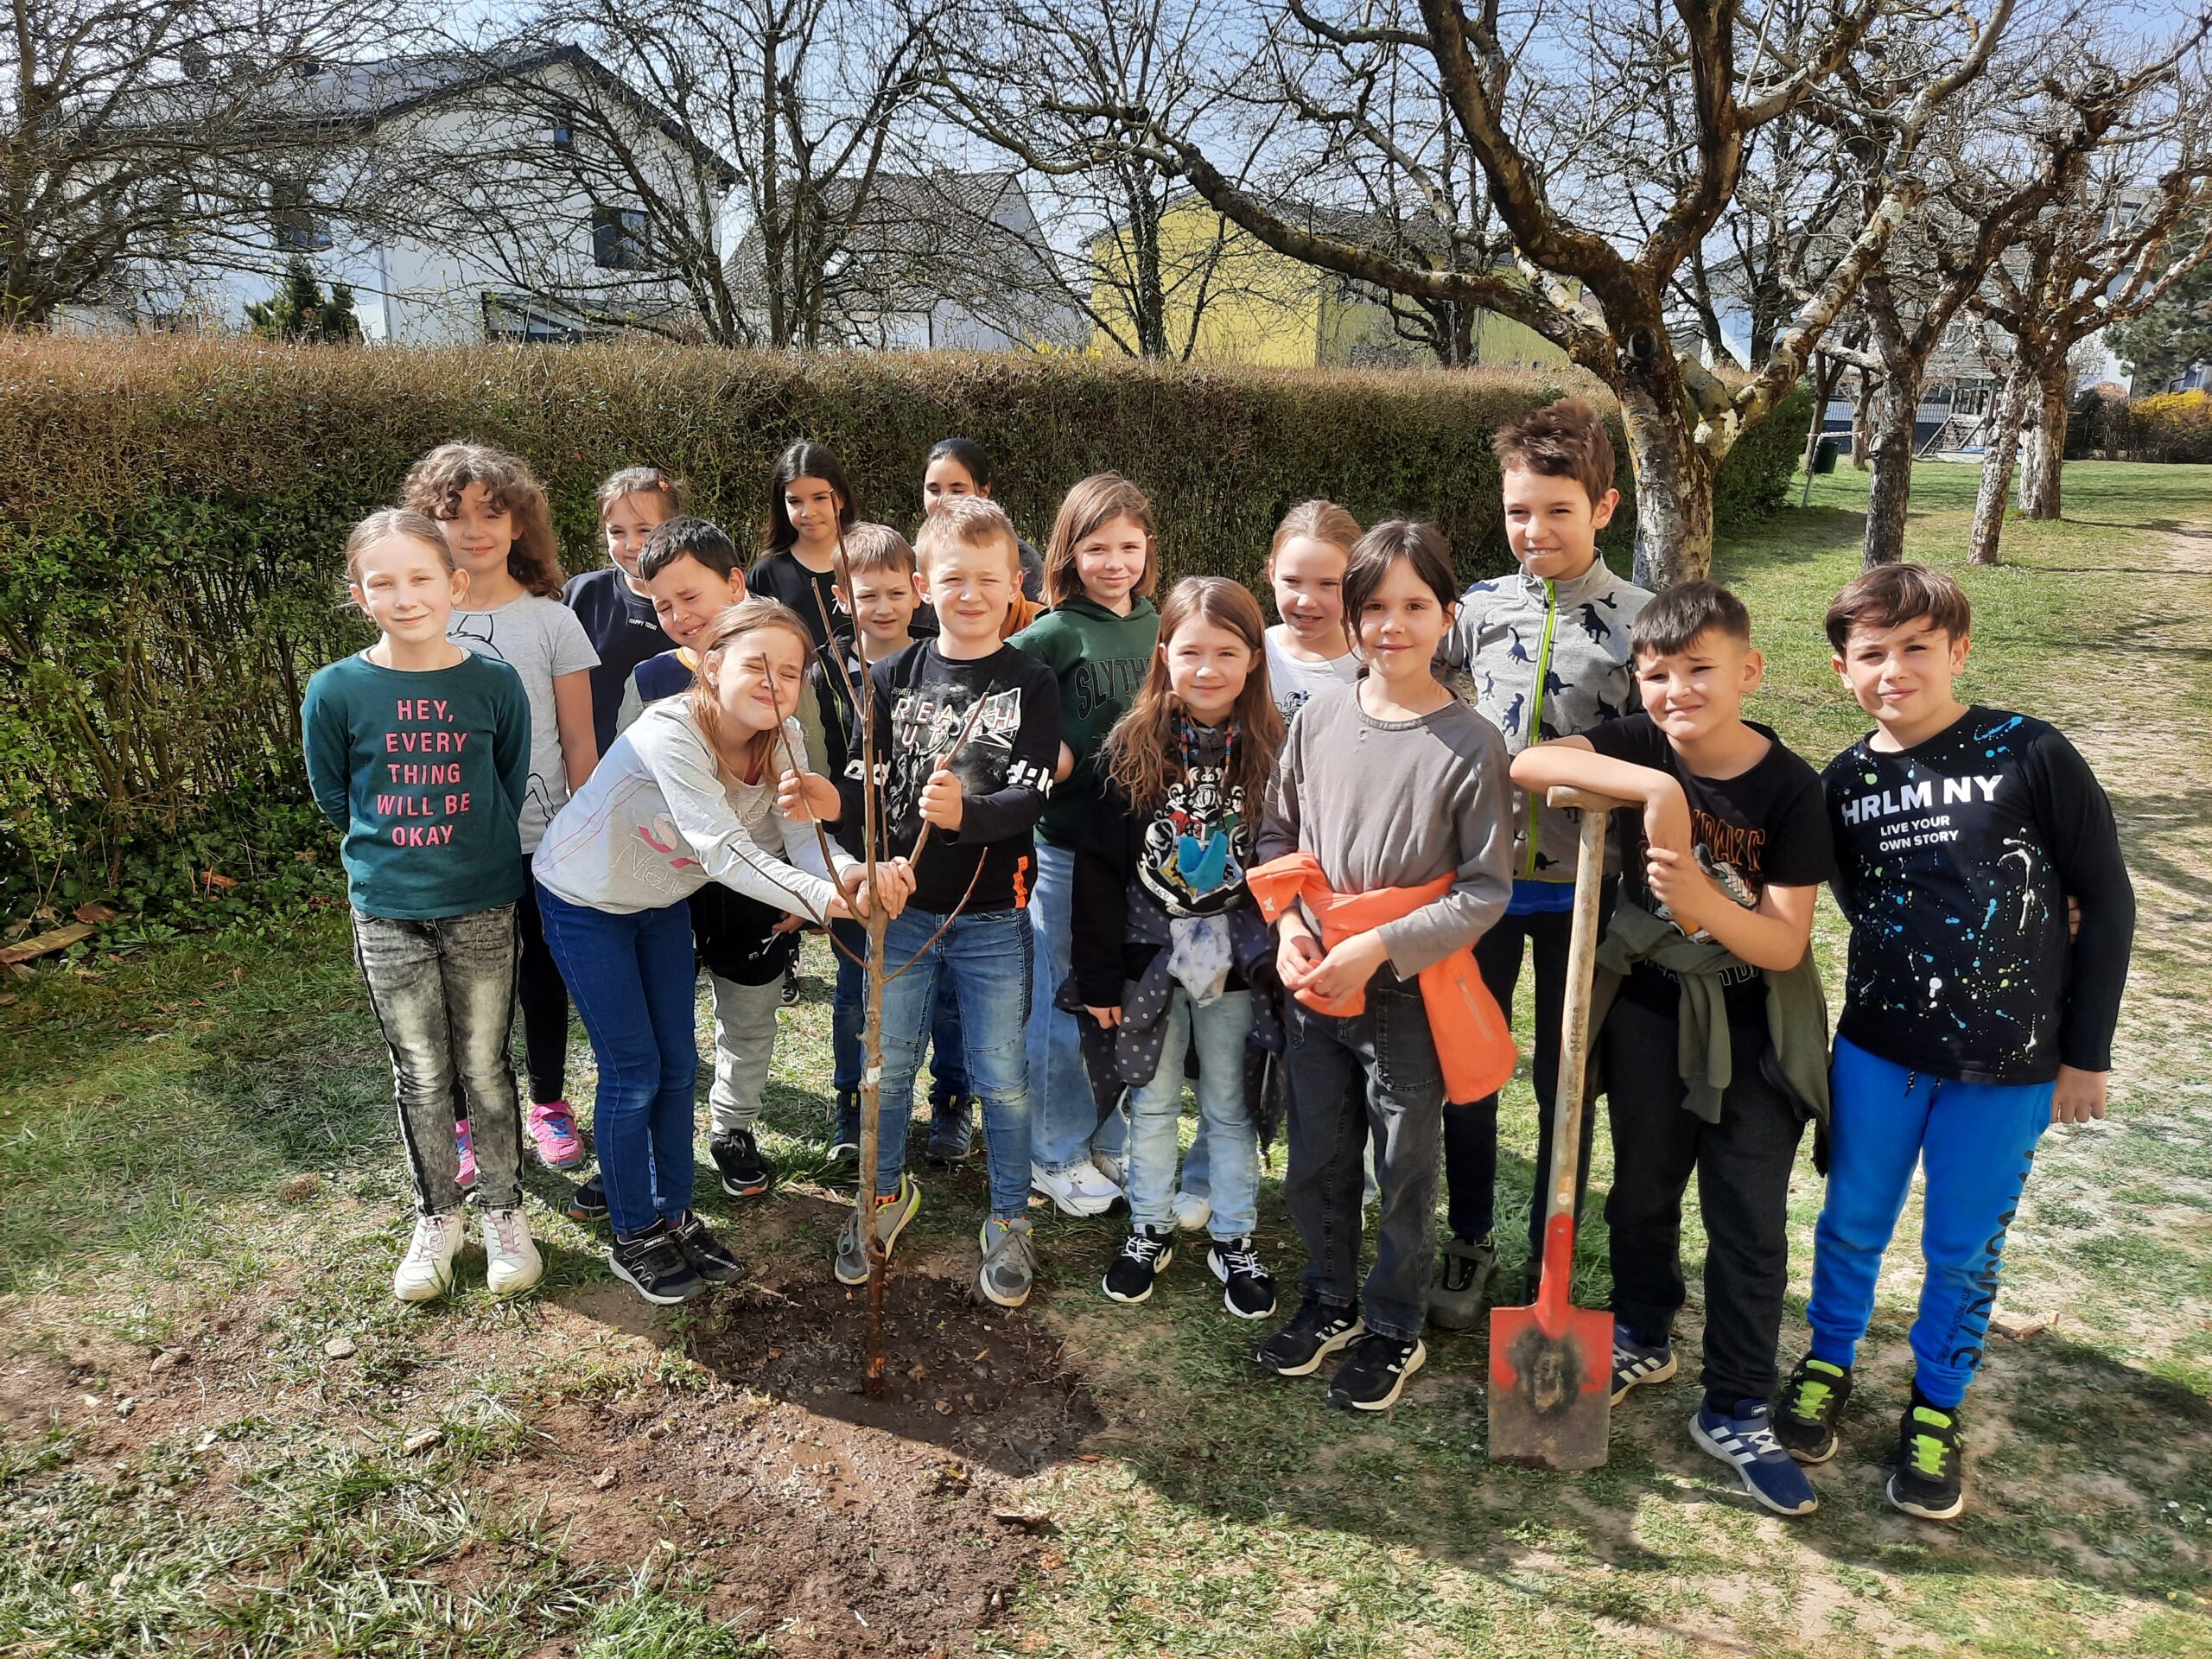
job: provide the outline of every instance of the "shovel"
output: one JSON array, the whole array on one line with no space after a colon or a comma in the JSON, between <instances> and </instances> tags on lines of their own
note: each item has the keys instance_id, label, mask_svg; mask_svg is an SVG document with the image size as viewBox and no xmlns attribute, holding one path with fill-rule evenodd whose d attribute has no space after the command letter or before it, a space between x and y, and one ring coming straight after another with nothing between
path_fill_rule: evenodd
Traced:
<instances>
[{"instance_id":1,"label":"shovel","mask_svg":"<svg viewBox=\"0 0 2212 1659\"><path fill-rule=\"evenodd\" d=\"M1559 786L1548 791L1548 805L1580 813L1580 842L1563 1026L1559 1090L1550 1124L1552 1187L1548 1198L1539 1299L1533 1306L1491 1310L1488 1408L1490 1457L1497 1461L1561 1471L1599 1468L1607 1460L1613 1320L1610 1311L1578 1309L1570 1305L1576 1176L1586 1105L1590 1008L1606 833L1611 811L1630 804L1583 791Z\"/></svg>"}]
</instances>

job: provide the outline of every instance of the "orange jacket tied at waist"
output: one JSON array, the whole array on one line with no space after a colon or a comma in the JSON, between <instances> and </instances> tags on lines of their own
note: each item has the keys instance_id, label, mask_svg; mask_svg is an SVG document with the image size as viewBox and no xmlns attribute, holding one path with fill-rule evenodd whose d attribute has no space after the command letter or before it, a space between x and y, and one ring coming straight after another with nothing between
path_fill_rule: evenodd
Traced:
<instances>
[{"instance_id":1,"label":"orange jacket tied at waist","mask_svg":"<svg viewBox=\"0 0 2212 1659\"><path fill-rule=\"evenodd\" d=\"M1481 978L1470 947L1462 946L1416 976L1450 1102L1473 1103L1497 1093L1510 1076L1517 1056L1509 1025ZM1248 887L1270 924L1301 899L1318 922L1324 950L1411 913L1449 893L1454 879L1450 874L1421 886L1379 888L1355 894L1338 894L1329 888L1319 862L1311 854L1300 852L1282 856L1247 872ZM1328 1003L1301 989L1294 994L1300 1002L1323 1014L1347 1018L1364 1011L1364 988L1339 1001Z\"/></svg>"}]
</instances>

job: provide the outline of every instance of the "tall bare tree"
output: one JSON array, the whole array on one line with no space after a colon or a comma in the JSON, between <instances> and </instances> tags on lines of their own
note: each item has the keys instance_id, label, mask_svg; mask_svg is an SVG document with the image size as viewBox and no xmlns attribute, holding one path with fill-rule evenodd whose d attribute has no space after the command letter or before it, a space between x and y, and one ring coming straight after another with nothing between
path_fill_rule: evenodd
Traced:
<instances>
[{"instance_id":1,"label":"tall bare tree","mask_svg":"<svg viewBox=\"0 0 2212 1659\"><path fill-rule=\"evenodd\" d=\"M2212 109L2202 67L2183 56L2166 80L2151 88L2128 130L2093 162L2081 187L2049 206L2023 232L2015 257L1995 267L1974 302L1979 314L2012 338L2012 362L1998 393L1971 538L1970 558L1978 564L1998 562L2005 500L2024 437L2028 458L2020 470L2021 510L2031 518L2057 518L2062 506L2060 480L2074 378L2069 361L2078 346L2107 325L2139 315L2212 258Z\"/></svg>"},{"instance_id":2,"label":"tall bare tree","mask_svg":"<svg viewBox=\"0 0 2212 1659\"><path fill-rule=\"evenodd\" d=\"M1141 105L1067 99L1067 113L1094 122L1099 143L1126 142L1181 173L1227 217L1280 251L1397 293L1470 305L1525 322L1606 383L1620 399L1637 475L1638 570L1662 583L1704 573L1711 557L1713 477L1735 441L1789 395L1816 343L1925 190L1913 167L1933 118L1980 74L2012 14L2013 0L1990 0L1985 13L1892 0L1847 0L1816 10L1798 30L1732 0L1681 0L1660 15L1625 0L1541 1L1506 24L1496 0L1419 0L1417 14L1405 0L1287 0L1261 8L1262 48L1224 78L1223 93L1269 115L1232 160L1230 147L1163 120ZM1741 385L1726 385L1676 349L1668 319L1675 274L1710 235L1742 180L1746 143L1763 127L1819 99L1851 102L1882 124L1884 190L1849 228L1838 254ZM1516 251L1517 270L1466 269L1307 228L1249 180L1256 162L1314 140L1307 107L1359 111L1364 91L1399 60L1422 65L1451 108L1456 138L1480 171L1488 203ZM1673 187L1630 180L1630 188L1662 190L1643 232L1619 209L1620 181L1574 173L1575 141L1592 126L1649 121L1654 87L1664 88L1689 165ZM1457 221L1427 159L1382 149L1440 222ZM1656 14L1648 51L1623 65L1618 44ZM1665 145L1665 130L1650 124L1649 143Z\"/></svg>"},{"instance_id":3,"label":"tall bare tree","mask_svg":"<svg viewBox=\"0 0 2212 1659\"><path fill-rule=\"evenodd\" d=\"M165 265L270 270L270 229L290 207L284 194L312 173L326 176L321 206L365 194L376 181L343 158L353 137L312 85L323 67L378 55L414 37L423 21L411 0L372 9L299 0L16 0L0 32L0 328L41 327L68 305L113 302L133 268Z\"/></svg>"}]
</instances>

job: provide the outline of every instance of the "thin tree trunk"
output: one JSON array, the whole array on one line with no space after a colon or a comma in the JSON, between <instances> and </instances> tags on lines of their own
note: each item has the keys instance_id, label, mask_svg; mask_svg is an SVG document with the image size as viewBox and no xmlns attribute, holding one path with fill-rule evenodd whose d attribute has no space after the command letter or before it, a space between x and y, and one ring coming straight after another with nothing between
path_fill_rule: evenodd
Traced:
<instances>
[{"instance_id":1,"label":"thin tree trunk","mask_svg":"<svg viewBox=\"0 0 2212 1659\"><path fill-rule=\"evenodd\" d=\"M1878 385L1870 413L1872 429L1871 449L1872 472L1865 524L1863 563L1869 569L1903 559L1916 435L1916 415L1921 382L1918 372L1908 372L1893 364Z\"/></svg>"},{"instance_id":2,"label":"thin tree trunk","mask_svg":"<svg viewBox=\"0 0 2212 1659\"><path fill-rule=\"evenodd\" d=\"M1871 405L1877 378L1862 367L1859 372L1859 383L1853 404L1851 428L1850 459L1853 469L1864 471L1868 467L1871 422Z\"/></svg>"},{"instance_id":3,"label":"thin tree trunk","mask_svg":"<svg viewBox=\"0 0 2212 1659\"><path fill-rule=\"evenodd\" d=\"M1823 353L1815 353L1815 410L1808 429L1803 461L1803 486L1800 506L1808 506L1819 446L1823 437L1827 409L1844 368L1840 363Z\"/></svg>"},{"instance_id":4,"label":"thin tree trunk","mask_svg":"<svg viewBox=\"0 0 2212 1659\"><path fill-rule=\"evenodd\" d=\"M2016 363L1999 385L1991 415L1991 435L1986 451L1969 544L1969 563L1978 565L1994 565L1999 562L1999 545L2006 502L2018 455L2024 412L2033 391L2033 375L2024 365Z\"/></svg>"},{"instance_id":5,"label":"thin tree trunk","mask_svg":"<svg viewBox=\"0 0 2212 1659\"><path fill-rule=\"evenodd\" d=\"M2069 416L2065 355L2062 353L2042 368L2036 390L2038 409L2035 435L2021 471L2020 503L2023 516L2033 520L2057 520L2062 515L2062 469Z\"/></svg>"},{"instance_id":6,"label":"thin tree trunk","mask_svg":"<svg viewBox=\"0 0 2212 1659\"><path fill-rule=\"evenodd\" d=\"M1649 394L1632 385L1619 394L1636 485L1637 536L1634 576L1638 584L1654 590L1707 576L1711 564L1713 523L1711 465L1687 432Z\"/></svg>"}]
</instances>

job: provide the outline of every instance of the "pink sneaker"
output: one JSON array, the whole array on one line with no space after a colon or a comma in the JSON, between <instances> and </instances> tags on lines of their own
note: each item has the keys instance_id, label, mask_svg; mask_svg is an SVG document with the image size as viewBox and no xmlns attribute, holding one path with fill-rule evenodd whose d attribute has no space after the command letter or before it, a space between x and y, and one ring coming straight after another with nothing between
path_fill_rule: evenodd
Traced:
<instances>
[{"instance_id":1,"label":"pink sneaker","mask_svg":"<svg viewBox=\"0 0 2212 1659\"><path fill-rule=\"evenodd\" d=\"M550 1170L574 1169L583 1161L584 1154L571 1105L564 1099L549 1103L533 1103L529 1109L527 1122L530 1139L542 1163Z\"/></svg>"},{"instance_id":2,"label":"pink sneaker","mask_svg":"<svg viewBox=\"0 0 2212 1659\"><path fill-rule=\"evenodd\" d=\"M457 1186L464 1190L471 1188L476 1184L478 1172L473 1146L472 1128L467 1119L456 1120L455 1128L458 1158L455 1182Z\"/></svg>"}]
</instances>

